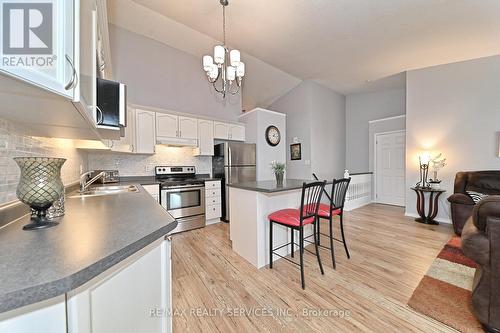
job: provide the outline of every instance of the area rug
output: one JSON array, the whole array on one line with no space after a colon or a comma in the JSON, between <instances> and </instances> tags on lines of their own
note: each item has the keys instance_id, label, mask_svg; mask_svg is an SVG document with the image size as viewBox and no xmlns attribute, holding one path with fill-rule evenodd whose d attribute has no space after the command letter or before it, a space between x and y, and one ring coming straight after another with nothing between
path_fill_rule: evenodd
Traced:
<instances>
[{"instance_id":1,"label":"area rug","mask_svg":"<svg viewBox=\"0 0 500 333\"><path fill-rule=\"evenodd\" d=\"M480 324L474 316L472 311L471 292L473 282L473 278L477 264L473 261L465 256L461 250L461 241L459 237L453 237L443 248L415 290L408 303L409 306L418 312L435 319L462 332L484 332Z\"/></svg>"}]
</instances>

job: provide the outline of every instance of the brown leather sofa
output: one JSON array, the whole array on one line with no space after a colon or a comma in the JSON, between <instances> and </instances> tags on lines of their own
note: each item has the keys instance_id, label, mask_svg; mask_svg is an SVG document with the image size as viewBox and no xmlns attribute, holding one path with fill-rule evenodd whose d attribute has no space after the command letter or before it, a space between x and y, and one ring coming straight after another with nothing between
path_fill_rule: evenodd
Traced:
<instances>
[{"instance_id":1,"label":"brown leather sofa","mask_svg":"<svg viewBox=\"0 0 500 333\"><path fill-rule=\"evenodd\" d=\"M466 191L473 191L490 195L500 195L500 171L495 171L490 171L457 172L454 185L454 193L447 199L451 204L451 213L454 230L456 234L460 235L463 227L469 217L470 217L475 204L471 197L467 193Z\"/></svg>"},{"instance_id":2,"label":"brown leather sofa","mask_svg":"<svg viewBox=\"0 0 500 333\"><path fill-rule=\"evenodd\" d=\"M473 209L472 216L467 222L463 229L462 236L462 249L465 255L469 257L481 266L475 272L472 294L472 300L474 312L479 321L486 327L488 332L500 332L500 196L490 196L477 203Z\"/></svg>"}]
</instances>

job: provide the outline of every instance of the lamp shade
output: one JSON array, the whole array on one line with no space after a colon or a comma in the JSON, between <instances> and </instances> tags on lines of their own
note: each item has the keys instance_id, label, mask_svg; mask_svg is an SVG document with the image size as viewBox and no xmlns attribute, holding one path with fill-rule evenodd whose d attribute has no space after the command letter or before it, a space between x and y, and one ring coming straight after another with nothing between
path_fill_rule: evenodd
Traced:
<instances>
[{"instance_id":1,"label":"lamp shade","mask_svg":"<svg viewBox=\"0 0 500 333\"><path fill-rule=\"evenodd\" d=\"M242 62L240 62L236 68L236 75L241 78L242 77L245 75L245 64Z\"/></svg>"},{"instance_id":2,"label":"lamp shade","mask_svg":"<svg viewBox=\"0 0 500 333\"><path fill-rule=\"evenodd\" d=\"M217 65L213 64L212 64L211 68L208 72L208 76L212 79L217 79L219 72L218 74L218 69Z\"/></svg>"},{"instance_id":3,"label":"lamp shade","mask_svg":"<svg viewBox=\"0 0 500 333\"><path fill-rule=\"evenodd\" d=\"M213 59L210 55L207 55L203 56L203 68L207 73L212 67L213 63Z\"/></svg>"},{"instance_id":4,"label":"lamp shade","mask_svg":"<svg viewBox=\"0 0 500 333\"><path fill-rule=\"evenodd\" d=\"M230 53L230 60L231 66L237 67L239 65L240 61L240 52L237 50L231 50Z\"/></svg>"},{"instance_id":5,"label":"lamp shade","mask_svg":"<svg viewBox=\"0 0 500 333\"><path fill-rule=\"evenodd\" d=\"M230 81L234 81L236 77L236 68L232 66L228 66L227 69L227 79Z\"/></svg>"},{"instance_id":6,"label":"lamp shade","mask_svg":"<svg viewBox=\"0 0 500 333\"><path fill-rule=\"evenodd\" d=\"M223 46L219 45L218 45L214 47L214 59L215 63L219 64L223 64L224 62L225 54L225 50Z\"/></svg>"},{"instance_id":7,"label":"lamp shade","mask_svg":"<svg viewBox=\"0 0 500 333\"><path fill-rule=\"evenodd\" d=\"M419 157L421 165L422 164L429 164L431 157L429 152L425 151L421 153Z\"/></svg>"}]
</instances>

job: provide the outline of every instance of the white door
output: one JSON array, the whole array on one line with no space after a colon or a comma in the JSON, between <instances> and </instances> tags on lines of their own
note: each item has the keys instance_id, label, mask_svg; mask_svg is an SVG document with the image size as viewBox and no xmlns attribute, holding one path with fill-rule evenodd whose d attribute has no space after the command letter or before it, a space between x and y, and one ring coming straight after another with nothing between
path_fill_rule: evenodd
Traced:
<instances>
[{"instance_id":1,"label":"white door","mask_svg":"<svg viewBox=\"0 0 500 333\"><path fill-rule=\"evenodd\" d=\"M239 141L245 141L245 127L242 125L230 125L229 134L229 138L230 140Z\"/></svg>"},{"instance_id":2,"label":"white door","mask_svg":"<svg viewBox=\"0 0 500 333\"><path fill-rule=\"evenodd\" d=\"M377 134L375 139L376 143L375 164L376 196L376 202L386 204L401 206L405 205L405 131L399 131L397 132L382 134Z\"/></svg>"},{"instance_id":3,"label":"white door","mask_svg":"<svg viewBox=\"0 0 500 333\"><path fill-rule=\"evenodd\" d=\"M179 131L178 133L179 125L179 116L175 115L160 113L156 113L156 126L157 136L161 137L170 138L175 138L179 137Z\"/></svg>"},{"instance_id":4,"label":"white door","mask_svg":"<svg viewBox=\"0 0 500 333\"><path fill-rule=\"evenodd\" d=\"M196 118L195 118L180 116L179 119L179 138L188 139L197 139L198 135L198 122Z\"/></svg>"},{"instance_id":5,"label":"white door","mask_svg":"<svg viewBox=\"0 0 500 333\"><path fill-rule=\"evenodd\" d=\"M138 153L151 154L155 152L156 137L155 136L155 112L147 111L138 109L136 110L135 125L135 129L136 131L135 136L136 146L134 152Z\"/></svg>"}]
</instances>

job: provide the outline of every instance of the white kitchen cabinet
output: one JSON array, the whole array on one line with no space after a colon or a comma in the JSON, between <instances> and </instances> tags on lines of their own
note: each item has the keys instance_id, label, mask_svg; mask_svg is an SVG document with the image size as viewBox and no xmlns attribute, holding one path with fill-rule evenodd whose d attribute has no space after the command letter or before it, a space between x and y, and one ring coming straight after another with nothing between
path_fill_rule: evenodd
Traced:
<instances>
[{"instance_id":1,"label":"white kitchen cabinet","mask_svg":"<svg viewBox=\"0 0 500 333\"><path fill-rule=\"evenodd\" d=\"M177 138L179 135L179 118L177 115L161 113L156 113L156 133L158 137L171 138Z\"/></svg>"},{"instance_id":2,"label":"white kitchen cabinet","mask_svg":"<svg viewBox=\"0 0 500 333\"><path fill-rule=\"evenodd\" d=\"M197 156L214 156L214 122L210 120L198 119L198 146L195 150L194 155Z\"/></svg>"},{"instance_id":3,"label":"white kitchen cabinet","mask_svg":"<svg viewBox=\"0 0 500 333\"><path fill-rule=\"evenodd\" d=\"M137 332L160 333L172 332L172 323L170 313L172 306L171 273L171 239L159 240L140 251L67 295L68 333L133 333Z\"/></svg>"},{"instance_id":4,"label":"white kitchen cabinet","mask_svg":"<svg viewBox=\"0 0 500 333\"><path fill-rule=\"evenodd\" d=\"M231 124L229 126L229 140L238 141L245 141L245 125Z\"/></svg>"},{"instance_id":5,"label":"white kitchen cabinet","mask_svg":"<svg viewBox=\"0 0 500 333\"><path fill-rule=\"evenodd\" d=\"M215 139L228 140L229 136L229 124L227 123L222 122L214 121L214 137Z\"/></svg>"},{"instance_id":6,"label":"white kitchen cabinet","mask_svg":"<svg viewBox=\"0 0 500 333\"><path fill-rule=\"evenodd\" d=\"M13 30L10 35L12 38L3 42L10 47L2 50L8 61L3 60L0 66L0 71L34 85L53 92L73 100L74 96L74 90L78 81L77 63L75 57L79 51L78 29L75 24L79 22L74 20L74 13L80 11L74 7L74 1L60 0L52 1L53 7L52 14L49 8L39 8L29 9L18 3L5 3L3 9L5 17L9 17L12 22L23 22L23 17L28 17L33 20L42 19L41 24L52 24L52 34L47 36L40 36L28 29L24 29L24 25L14 24L3 24ZM52 15L53 22L49 21L48 15ZM13 6L9 11L5 5ZM21 60L26 66L19 65ZM38 66L37 64L45 64L45 66ZM28 65L34 60L34 64ZM39 50L33 52L35 48Z\"/></svg>"},{"instance_id":7,"label":"white kitchen cabinet","mask_svg":"<svg viewBox=\"0 0 500 333\"><path fill-rule=\"evenodd\" d=\"M154 154L155 152L156 137L155 130L155 112L137 109L135 111L135 125L134 123L135 131L135 142L134 153L145 154Z\"/></svg>"},{"instance_id":8,"label":"white kitchen cabinet","mask_svg":"<svg viewBox=\"0 0 500 333\"><path fill-rule=\"evenodd\" d=\"M20 308L0 314L0 333L30 333L34 332L49 333L66 333L66 308L65 295L61 295L61 296L48 300L33 304Z\"/></svg>"},{"instance_id":9,"label":"white kitchen cabinet","mask_svg":"<svg viewBox=\"0 0 500 333\"><path fill-rule=\"evenodd\" d=\"M236 124L220 122L214 121L214 139L226 140L241 141L245 141L245 126L240 124Z\"/></svg>"},{"instance_id":10,"label":"white kitchen cabinet","mask_svg":"<svg viewBox=\"0 0 500 333\"><path fill-rule=\"evenodd\" d=\"M220 179L215 181L205 181L205 204L206 206L205 211L205 215L207 225L219 222L222 215L221 198L221 183Z\"/></svg>"},{"instance_id":11,"label":"white kitchen cabinet","mask_svg":"<svg viewBox=\"0 0 500 333\"><path fill-rule=\"evenodd\" d=\"M192 139L196 140L198 136L198 121L196 118L181 116L179 116L179 138L184 139Z\"/></svg>"}]
</instances>

